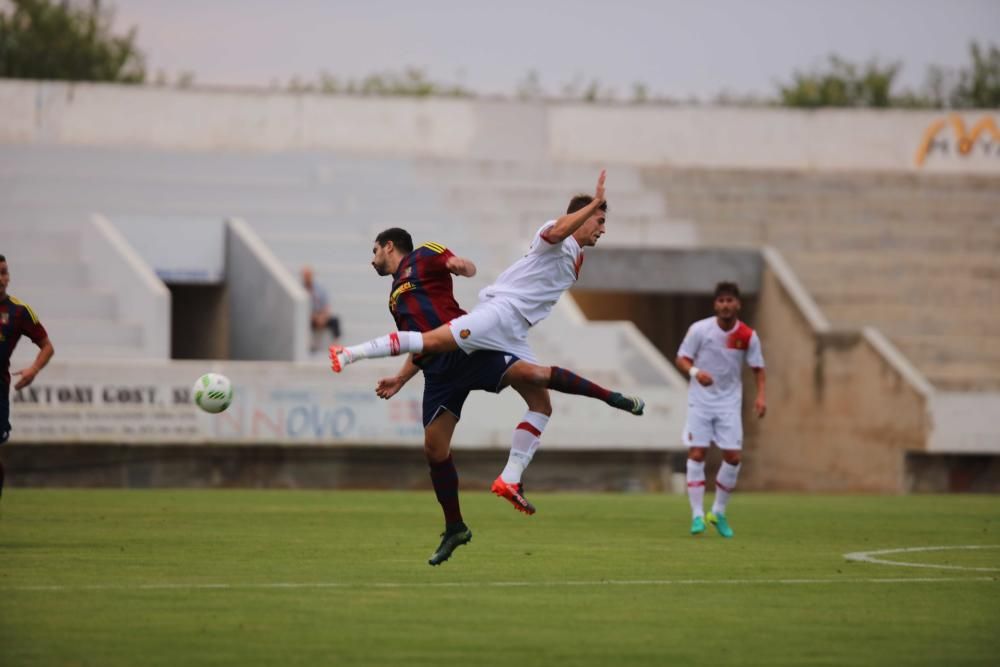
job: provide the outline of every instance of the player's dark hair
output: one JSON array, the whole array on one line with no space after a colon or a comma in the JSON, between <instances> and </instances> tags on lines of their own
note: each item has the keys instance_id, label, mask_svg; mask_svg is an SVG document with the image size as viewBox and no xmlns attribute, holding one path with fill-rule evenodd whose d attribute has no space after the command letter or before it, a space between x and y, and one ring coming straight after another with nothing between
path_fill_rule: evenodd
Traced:
<instances>
[{"instance_id":1,"label":"player's dark hair","mask_svg":"<svg viewBox=\"0 0 1000 667\"><path fill-rule=\"evenodd\" d=\"M7 261L5 256L1 254L0 255L0 262L5 262Z\"/></svg>"},{"instance_id":2,"label":"player's dark hair","mask_svg":"<svg viewBox=\"0 0 1000 667\"><path fill-rule=\"evenodd\" d=\"M572 198L567 208L567 214L573 213L589 205L594 200L593 196L585 194L578 194ZM607 201L605 200L599 207L602 211L607 212Z\"/></svg>"},{"instance_id":3,"label":"player's dark hair","mask_svg":"<svg viewBox=\"0 0 1000 667\"><path fill-rule=\"evenodd\" d=\"M378 234L375 240L380 247L384 247L391 240L395 247L405 254L413 251L413 243L411 235L405 230L401 228L389 228Z\"/></svg>"},{"instance_id":4,"label":"player's dark hair","mask_svg":"<svg viewBox=\"0 0 1000 667\"><path fill-rule=\"evenodd\" d=\"M723 281L718 283L717 284L714 291L714 298L717 298L723 295L728 295L740 300L741 296L738 285L734 282Z\"/></svg>"}]
</instances>

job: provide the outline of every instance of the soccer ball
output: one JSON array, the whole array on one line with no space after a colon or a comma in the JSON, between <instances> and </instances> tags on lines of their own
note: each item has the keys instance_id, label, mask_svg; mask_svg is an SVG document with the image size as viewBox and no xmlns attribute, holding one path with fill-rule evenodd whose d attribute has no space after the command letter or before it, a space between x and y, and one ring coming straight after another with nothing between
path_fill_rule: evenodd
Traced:
<instances>
[{"instance_id":1,"label":"soccer ball","mask_svg":"<svg viewBox=\"0 0 1000 667\"><path fill-rule=\"evenodd\" d=\"M193 389L194 402L200 408L209 413L219 413L227 409L231 402L233 393L231 383L226 376L216 373L208 373L201 376L195 383Z\"/></svg>"}]
</instances>

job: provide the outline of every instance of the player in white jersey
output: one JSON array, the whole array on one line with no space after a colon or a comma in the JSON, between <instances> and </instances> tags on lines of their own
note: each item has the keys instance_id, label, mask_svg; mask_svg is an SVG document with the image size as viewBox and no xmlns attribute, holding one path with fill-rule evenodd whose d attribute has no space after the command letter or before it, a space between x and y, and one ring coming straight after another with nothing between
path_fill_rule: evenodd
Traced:
<instances>
[{"instance_id":1,"label":"player in white jersey","mask_svg":"<svg viewBox=\"0 0 1000 667\"><path fill-rule=\"evenodd\" d=\"M583 247L594 246L605 231L607 204L605 198L605 173L601 170L594 196L583 194L572 198L565 215L547 223L535 234L527 253L500 275L495 283L481 290L479 302L472 312L458 317L429 331L399 331L352 347L330 346L331 369L339 373L346 365L368 358L379 358L404 354L437 354L461 350L467 354L480 350L492 350L512 354L520 359L508 373L508 380L568 393L596 398L613 407L638 415L643 414L645 404L642 399L613 392L559 367L539 366L526 338L529 328L547 317L563 292L576 281L583 259ZM521 476L539 445L539 439L551 413L550 407L547 413L528 412L513 440L508 464L494 482L491 491L517 505L523 494L520 485Z\"/></svg>"},{"instance_id":2,"label":"player in white jersey","mask_svg":"<svg viewBox=\"0 0 1000 667\"><path fill-rule=\"evenodd\" d=\"M536 358L526 340L528 330L546 318L559 298L577 279L583 260L583 247L594 246L605 231L607 204L605 197L605 171L601 171L594 195L578 195L571 200L566 214L543 225L534 236L527 252L500 275L495 283L481 290L478 303L472 312L422 334L416 332L390 340L388 336L350 347L331 346L331 364L335 372L340 372L344 366L365 358L377 358L408 353L440 353L460 349L468 354L476 350L493 350L512 353L525 360L534 362Z\"/></svg>"},{"instance_id":3,"label":"player in white jersey","mask_svg":"<svg viewBox=\"0 0 1000 667\"><path fill-rule=\"evenodd\" d=\"M717 476L715 500L708 519L723 537L733 537L725 512L729 498L735 487L741 465L743 430L741 418L742 402L742 367L744 362L751 367L756 379L755 415L762 419L766 412L764 359L759 338L756 332L738 319L741 305L739 288L735 283L723 282L716 286L714 297L715 316L698 321L691 325L680 347L676 363L679 370L690 378L687 422L683 434L684 443L688 447L687 474L688 494L692 512L691 534L700 534L706 529L703 502L705 490L705 455L713 441L722 451L724 459Z\"/></svg>"}]
</instances>

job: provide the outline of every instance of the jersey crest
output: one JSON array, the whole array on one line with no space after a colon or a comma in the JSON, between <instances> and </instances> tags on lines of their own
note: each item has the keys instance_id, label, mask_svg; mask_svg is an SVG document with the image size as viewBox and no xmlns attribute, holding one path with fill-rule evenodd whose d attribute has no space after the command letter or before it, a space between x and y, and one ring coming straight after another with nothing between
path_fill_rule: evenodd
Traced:
<instances>
[{"instance_id":1,"label":"jersey crest","mask_svg":"<svg viewBox=\"0 0 1000 667\"><path fill-rule=\"evenodd\" d=\"M748 350L750 341L754 330L744 323L740 322L735 331L728 335L726 342L727 349Z\"/></svg>"},{"instance_id":2,"label":"jersey crest","mask_svg":"<svg viewBox=\"0 0 1000 667\"><path fill-rule=\"evenodd\" d=\"M389 307L392 314L396 313L397 302L400 295L415 289L413 282L405 282L394 289L390 296ZM409 269L407 269L407 273L403 275L409 275Z\"/></svg>"}]
</instances>

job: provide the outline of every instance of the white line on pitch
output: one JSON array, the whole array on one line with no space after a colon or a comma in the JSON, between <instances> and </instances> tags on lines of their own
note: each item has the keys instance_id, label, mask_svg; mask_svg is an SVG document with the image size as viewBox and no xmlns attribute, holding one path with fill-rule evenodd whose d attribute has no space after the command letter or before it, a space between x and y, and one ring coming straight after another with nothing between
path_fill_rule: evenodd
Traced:
<instances>
[{"instance_id":1,"label":"white line on pitch","mask_svg":"<svg viewBox=\"0 0 1000 667\"><path fill-rule=\"evenodd\" d=\"M874 556L907 553L958 550L1000 549L1000 545L960 545L958 546L933 546L885 549L844 554L845 560L896 566L981 572L1000 572L1000 568L992 567L979 567L926 563L915 563L882 559Z\"/></svg>"},{"instance_id":2,"label":"white line on pitch","mask_svg":"<svg viewBox=\"0 0 1000 667\"><path fill-rule=\"evenodd\" d=\"M212 583L171 583L126 585L118 584L70 585L32 585L0 587L0 591L70 592L75 591L147 591L170 590L301 589L360 589L495 588L637 586L739 585L804 585L851 584L943 583L960 582L998 582L1000 578L983 576L979 577L907 577L885 578L824 578L782 579L680 579L549 581L437 582L369 582L365 583L331 582Z\"/></svg>"}]
</instances>

